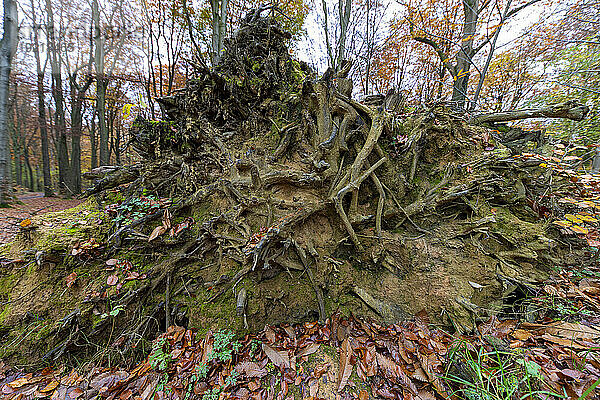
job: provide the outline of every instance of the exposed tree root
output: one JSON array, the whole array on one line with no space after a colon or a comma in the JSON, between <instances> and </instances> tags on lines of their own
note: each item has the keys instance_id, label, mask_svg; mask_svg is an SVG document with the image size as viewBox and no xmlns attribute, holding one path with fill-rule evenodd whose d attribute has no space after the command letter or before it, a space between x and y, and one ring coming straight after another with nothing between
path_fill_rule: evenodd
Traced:
<instances>
[{"instance_id":1,"label":"exposed tree root","mask_svg":"<svg viewBox=\"0 0 600 400\"><path fill-rule=\"evenodd\" d=\"M203 70L180 91L161 102L171 120L157 123L136 119L131 146L142 158L141 164L110 171L86 192L106 202L114 201L106 193L119 186L125 194L106 240L110 245L111 257L126 259L131 250L152 259L148 283L127 296L96 300L123 303L130 322L119 334L136 343L170 323L179 323L180 306L191 310L186 318L210 327L219 317L221 325L255 328L266 322L290 322L313 318L326 319L329 313L348 304L361 310L373 310L387 323L424 308L449 324L441 309L461 309L452 315L473 315L463 307L470 302L486 308L497 307L504 280L497 278L496 265L517 265L515 248L526 246L530 254L548 252L549 243L557 243L526 207L524 201L549 188L542 186L536 163L519 162L487 128L467 126L465 118L437 105L413 116L404 114L398 94L370 98L361 103L351 98L352 82L347 78L350 62L337 74L330 72L318 80L308 67L290 58L281 32L272 20L256 18L229 41L223 61L215 70ZM146 192L168 202L138 217L131 214L136 200ZM531 276L546 268L548 261L540 256L526 260ZM485 279L490 292L474 293L468 282ZM94 335L111 332L112 326L105 321L94 327ZM61 342L48 357L64 354L70 347ZM211 306L234 310L229 314L209 314ZM556 245L552 257L562 257L562 246ZM455 300L461 296L474 297L461 305ZM470 322L462 321L456 326L471 326ZM516 134L509 141L524 140Z\"/></svg>"}]
</instances>

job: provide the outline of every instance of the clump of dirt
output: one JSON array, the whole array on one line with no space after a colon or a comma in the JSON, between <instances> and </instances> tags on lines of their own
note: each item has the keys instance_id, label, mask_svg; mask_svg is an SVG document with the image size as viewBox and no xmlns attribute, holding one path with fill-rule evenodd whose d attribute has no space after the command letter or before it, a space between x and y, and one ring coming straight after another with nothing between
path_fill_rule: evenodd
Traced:
<instances>
[{"instance_id":1,"label":"clump of dirt","mask_svg":"<svg viewBox=\"0 0 600 400\"><path fill-rule=\"evenodd\" d=\"M65 279L77 270L77 285L67 287L59 278L46 304L77 292L72 305L62 307L63 322L48 318L53 328L69 332L68 339L49 345L45 360L93 349L99 343L109 343L111 355L129 357L118 349L142 348L146 340L173 323L204 329L226 326L240 331L261 329L266 324L324 319L336 310L370 316L384 322L396 322L425 309L434 322L454 326L459 332L471 331L476 321L504 311L507 294L547 277L555 263L570 255L568 245L531 206L551 183L545 170L516 157L487 128L468 126L463 117L438 104L423 113L405 114L398 95L371 96L361 103L351 98L352 81L347 78L350 63L317 79L307 66L292 59L285 45L286 35L273 20L254 15L228 41L222 63L213 70L202 70L179 92L160 101L169 118L161 122L136 120L131 146L140 156L140 163L116 169L97 181L86 193L99 199L109 233L96 232L95 240L103 245L101 253L73 253L70 247L59 264ZM9 318L1 317L0 322L9 339L19 337L10 322L29 311L19 307L19 292L12 283L0 287L0 295L10 299ZM17 274L15 265L6 274Z\"/></svg>"}]
</instances>

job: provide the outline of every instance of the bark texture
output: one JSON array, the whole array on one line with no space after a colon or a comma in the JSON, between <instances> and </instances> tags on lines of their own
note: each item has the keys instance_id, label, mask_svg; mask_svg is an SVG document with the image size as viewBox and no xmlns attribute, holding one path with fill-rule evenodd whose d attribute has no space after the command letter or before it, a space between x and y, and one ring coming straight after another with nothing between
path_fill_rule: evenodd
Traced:
<instances>
[{"instance_id":1,"label":"bark texture","mask_svg":"<svg viewBox=\"0 0 600 400\"><path fill-rule=\"evenodd\" d=\"M3 33L2 39L0 42L0 204L5 204L8 200L10 189L10 174L9 170L10 162L10 151L8 119L8 111L9 82L12 66L12 61L17 48L18 38L17 26L18 22L17 5L15 0L4 0Z\"/></svg>"},{"instance_id":2,"label":"bark texture","mask_svg":"<svg viewBox=\"0 0 600 400\"><path fill-rule=\"evenodd\" d=\"M535 118L555 118L568 119L576 121L580 121L584 119L589 112L589 107L575 100L571 100L566 102L535 109L518 110L495 113L478 114L472 117L469 122L472 124L489 124Z\"/></svg>"}]
</instances>

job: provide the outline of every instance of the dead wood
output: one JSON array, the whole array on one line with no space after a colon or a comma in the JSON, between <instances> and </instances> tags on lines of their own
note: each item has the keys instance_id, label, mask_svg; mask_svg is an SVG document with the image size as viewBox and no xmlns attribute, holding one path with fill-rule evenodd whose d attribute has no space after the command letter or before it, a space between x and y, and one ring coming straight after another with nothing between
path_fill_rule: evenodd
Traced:
<instances>
[{"instance_id":1,"label":"dead wood","mask_svg":"<svg viewBox=\"0 0 600 400\"><path fill-rule=\"evenodd\" d=\"M566 102L552 105L536 109L531 109L510 111L495 113L486 113L473 116L469 121L470 124L476 125L511 121L535 118L559 118L568 119L576 121L580 121L584 119L589 112L589 108L575 100L571 100Z\"/></svg>"}]
</instances>

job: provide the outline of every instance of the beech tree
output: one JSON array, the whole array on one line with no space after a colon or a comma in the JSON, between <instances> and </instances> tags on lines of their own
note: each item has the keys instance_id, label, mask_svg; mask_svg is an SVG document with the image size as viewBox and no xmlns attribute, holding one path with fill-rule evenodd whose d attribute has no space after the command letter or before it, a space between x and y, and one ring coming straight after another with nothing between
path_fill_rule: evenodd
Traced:
<instances>
[{"instance_id":1,"label":"beech tree","mask_svg":"<svg viewBox=\"0 0 600 400\"><path fill-rule=\"evenodd\" d=\"M460 108L471 108L475 106L475 100L468 97L468 87L475 56L488 45L491 44L488 54L494 54L496 40L503 25L511 18L527 7L539 2L541 0L531 0L523 3L515 4L510 0L502 7L500 3L489 0L461 0L462 10L461 32L459 41L454 41L450 38L440 36L430 29L419 16L420 12L417 5L408 4L408 21L413 39L429 46L434 50L446 71L450 73L454 81L451 100ZM483 33L479 33L479 25L483 17L491 24ZM444 51L442 43L452 43L451 52ZM485 72L478 68L480 75L485 76ZM491 60L489 55L487 63Z\"/></svg>"},{"instance_id":2,"label":"beech tree","mask_svg":"<svg viewBox=\"0 0 600 400\"><path fill-rule=\"evenodd\" d=\"M212 61L213 65L217 65L221 57L221 52L223 51L224 41L226 33L227 20L229 0L210 0L211 10L212 34Z\"/></svg>"},{"instance_id":3,"label":"beech tree","mask_svg":"<svg viewBox=\"0 0 600 400\"><path fill-rule=\"evenodd\" d=\"M41 25L38 21L36 13L36 9L37 5L31 0L31 11L30 19L32 23L33 43L33 50L36 66L36 85L38 105L38 124L41 143L42 166L43 174L43 186L44 196L48 197L53 195L50 168L50 162L46 113L44 78L46 61L42 67L39 40L39 32Z\"/></svg>"},{"instance_id":4,"label":"beech tree","mask_svg":"<svg viewBox=\"0 0 600 400\"><path fill-rule=\"evenodd\" d=\"M0 204L5 204L8 200L10 189L9 167L10 161L10 154L8 128L8 107L9 83L14 55L15 55L18 41L18 31L17 24L18 18L17 5L15 0L3 0L4 11L3 28L3 35L0 44Z\"/></svg>"}]
</instances>

